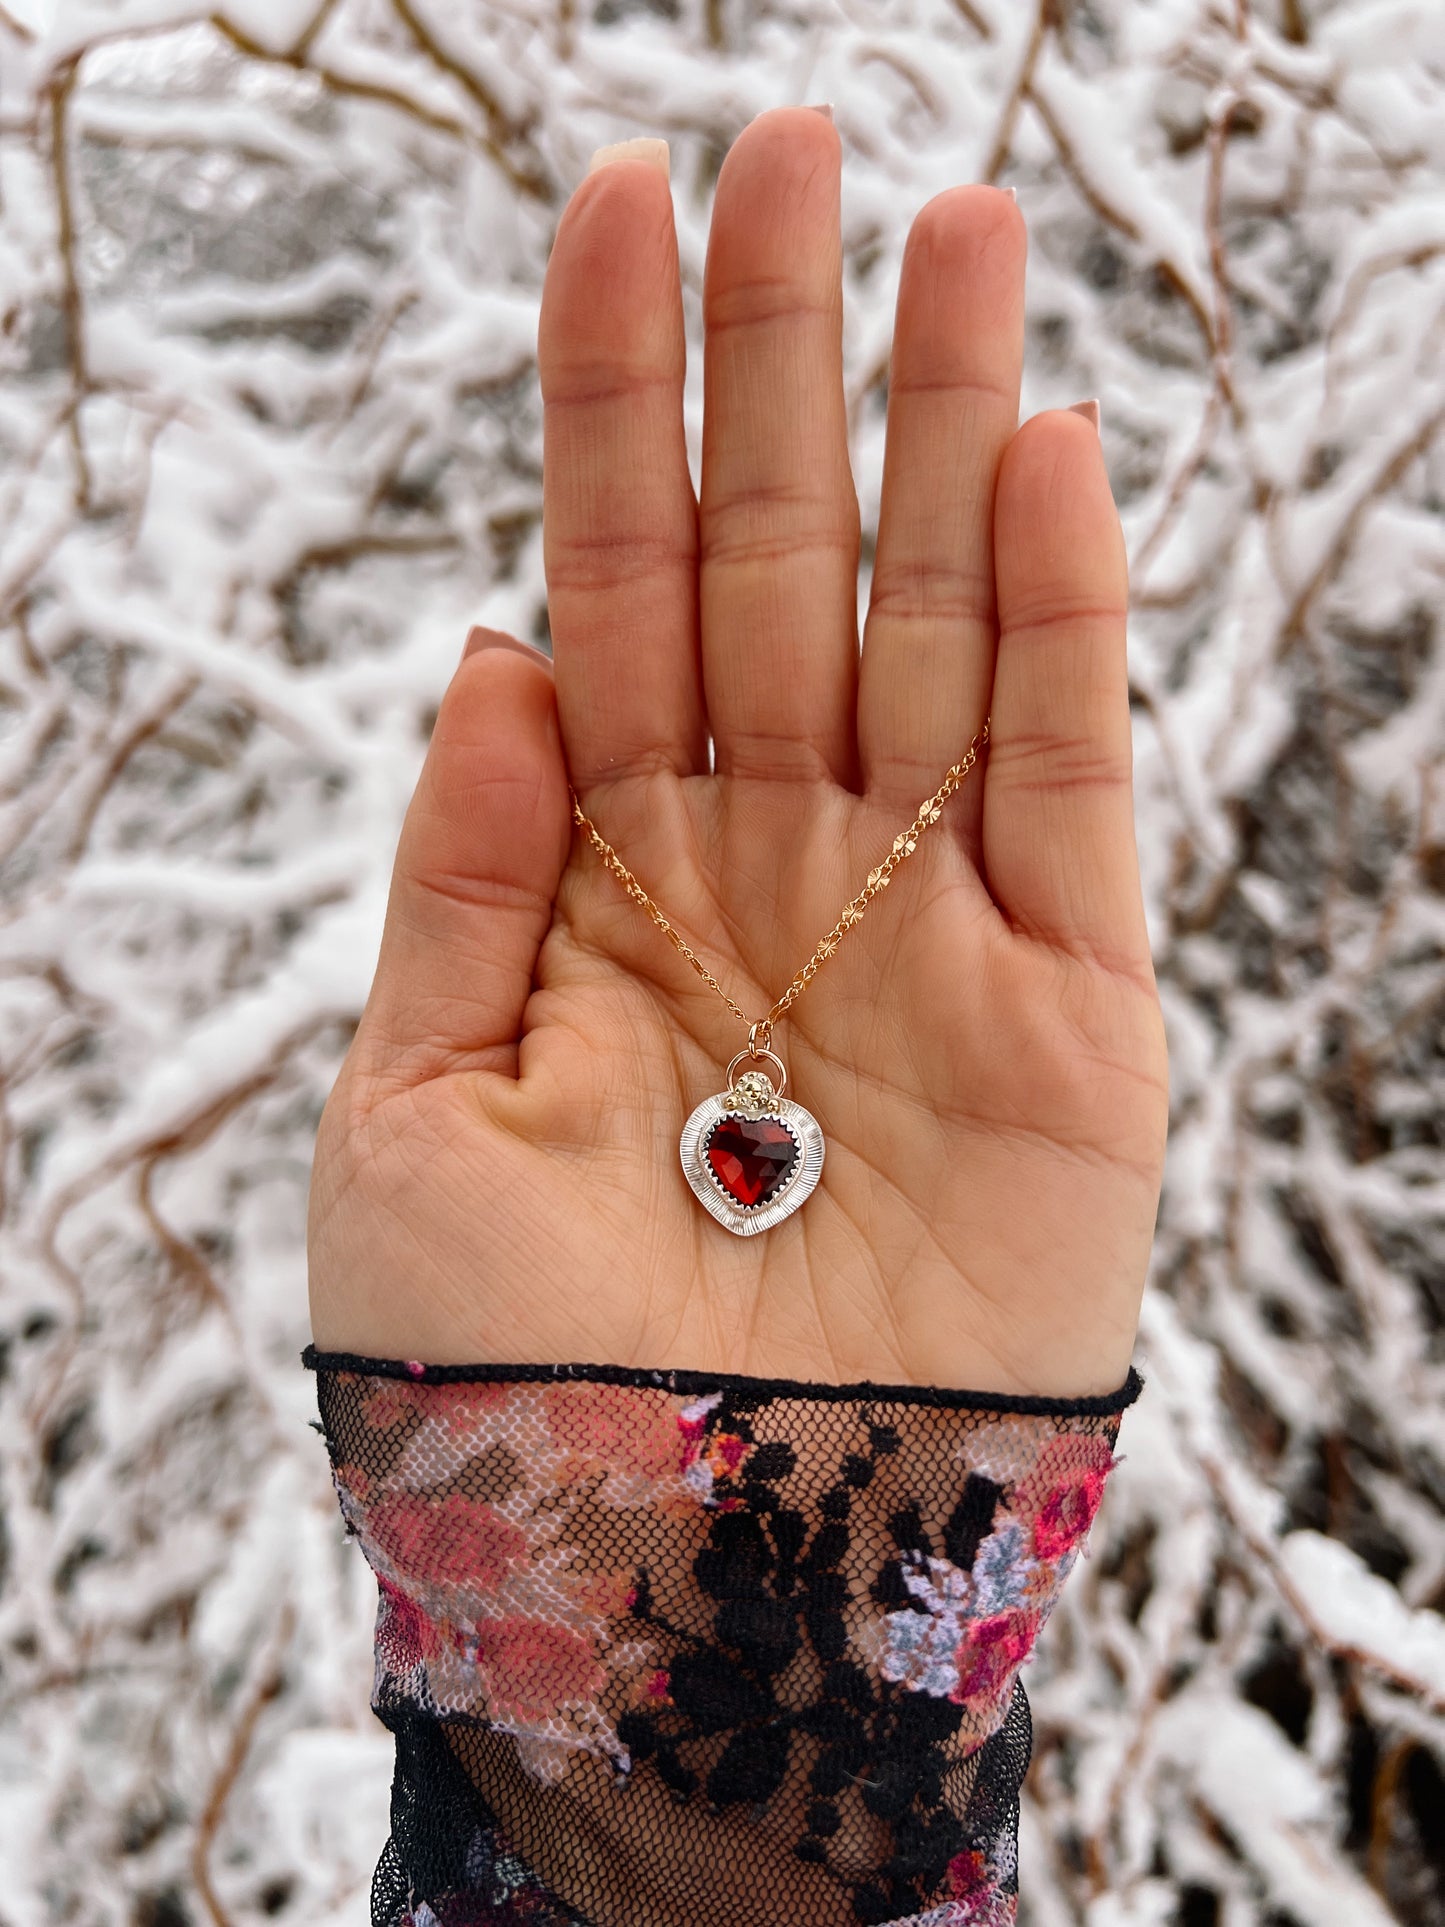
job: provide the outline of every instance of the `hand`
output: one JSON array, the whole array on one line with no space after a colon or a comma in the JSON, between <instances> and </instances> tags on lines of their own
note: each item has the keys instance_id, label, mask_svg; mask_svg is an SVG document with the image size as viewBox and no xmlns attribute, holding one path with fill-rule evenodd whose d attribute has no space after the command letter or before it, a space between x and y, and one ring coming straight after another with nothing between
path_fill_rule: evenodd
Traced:
<instances>
[{"instance_id":1,"label":"hand","mask_svg":"<svg viewBox=\"0 0 1445 1927\"><path fill-rule=\"evenodd\" d=\"M842 385L838 138L825 116L785 109L755 120L729 153L717 186L705 281L705 412L700 505L689 482L682 419L684 331L672 206L663 171L643 157L612 160L585 179L562 218L546 278L538 343L545 428L545 557L556 672L524 645L483 633L449 686L401 841L376 982L319 1133L310 1226L312 1329L321 1348L444 1362L598 1362L1065 1394L1111 1391L1127 1372L1157 1202L1167 1110L1165 1056L1133 841L1123 545L1095 428L1074 412L1046 412L1016 430L1023 334L1024 224L1008 196L977 186L942 193L918 215L906 250L894 337L883 501L861 660L856 631L859 530ZM745 1042L744 1030L616 884L570 821L568 772L589 815L744 1010L765 1011L992 710L988 757L777 1029L789 1092L818 1118L828 1146L820 1187L792 1218L752 1239L730 1235L693 1198L677 1158L680 1127Z\"/></svg>"}]
</instances>

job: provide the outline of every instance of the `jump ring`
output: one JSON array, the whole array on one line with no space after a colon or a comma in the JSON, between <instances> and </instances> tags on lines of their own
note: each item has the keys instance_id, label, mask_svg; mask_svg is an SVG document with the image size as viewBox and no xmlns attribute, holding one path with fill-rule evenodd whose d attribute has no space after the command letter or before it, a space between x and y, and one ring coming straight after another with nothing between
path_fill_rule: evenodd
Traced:
<instances>
[{"instance_id":1,"label":"jump ring","mask_svg":"<svg viewBox=\"0 0 1445 1927\"><path fill-rule=\"evenodd\" d=\"M734 1074L739 1064L746 1059L753 1060L766 1057L776 1067L779 1077L775 1094L777 1098L781 1099L787 1080L786 1068L779 1057L769 1048L765 1046L759 1049L746 1048L736 1054L729 1064L726 1073L728 1090L732 1090Z\"/></svg>"}]
</instances>

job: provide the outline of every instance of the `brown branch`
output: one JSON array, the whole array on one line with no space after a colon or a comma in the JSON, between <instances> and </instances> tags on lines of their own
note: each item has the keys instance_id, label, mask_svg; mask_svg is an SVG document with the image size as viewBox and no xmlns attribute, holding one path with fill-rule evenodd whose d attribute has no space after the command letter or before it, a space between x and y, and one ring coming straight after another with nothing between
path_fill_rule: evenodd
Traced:
<instances>
[{"instance_id":1,"label":"brown branch","mask_svg":"<svg viewBox=\"0 0 1445 1927\"><path fill-rule=\"evenodd\" d=\"M85 1197L131 1166L152 1163L199 1148L246 1103L273 1084L298 1050L347 1012L328 1012L307 1019L280 1039L266 1058L229 1088L174 1126L101 1160L91 1172L68 1183L52 1201L35 1237L38 1251L63 1284L75 1307L75 1321L53 1364L48 1381L28 1405L26 1421L37 1433L46 1421L80 1344L84 1297L81 1279L60 1251L59 1239L66 1217Z\"/></svg>"},{"instance_id":2,"label":"brown branch","mask_svg":"<svg viewBox=\"0 0 1445 1927\"><path fill-rule=\"evenodd\" d=\"M509 146L530 141L530 127L512 120L496 97L461 59L446 50L409 0L392 0L393 9L416 43L434 65L457 82L483 113L488 129L487 148L495 160L504 168L512 184L539 200L550 203L556 199L557 188L536 157L528 168L520 168L510 159Z\"/></svg>"},{"instance_id":3,"label":"brown branch","mask_svg":"<svg viewBox=\"0 0 1445 1927\"><path fill-rule=\"evenodd\" d=\"M30 624L31 606L29 596L22 596L16 603L10 618L10 624L14 629L18 640L21 659L29 673L39 682L49 681L51 672L49 664L36 647Z\"/></svg>"},{"instance_id":4,"label":"brown branch","mask_svg":"<svg viewBox=\"0 0 1445 1927\"><path fill-rule=\"evenodd\" d=\"M1174 1688L1182 1641L1194 1618L1192 1612L1189 1621L1176 1624L1167 1649L1152 1662L1142 1704L1136 1702L1133 1733L1112 1777L1099 1822L1084 1842L1086 1868L1093 1897L1103 1894L1111 1883L1106 1841L1118 1823L1131 1784L1148 1749L1158 1719ZM1197 1590L1191 1601L1197 1614Z\"/></svg>"},{"instance_id":5,"label":"brown branch","mask_svg":"<svg viewBox=\"0 0 1445 1927\"><path fill-rule=\"evenodd\" d=\"M137 1201L143 1216L174 1276L180 1281L196 1288L199 1295L217 1307L234 1327L230 1303L214 1274L194 1246L175 1231L163 1218L154 1198L154 1181L158 1165L162 1162L163 1153L158 1151L139 1164L137 1171Z\"/></svg>"},{"instance_id":6,"label":"brown branch","mask_svg":"<svg viewBox=\"0 0 1445 1927\"><path fill-rule=\"evenodd\" d=\"M271 586L271 594L278 607L282 646L293 662L297 656L291 622L286 613L307 574L344 568L369 555L417 556L450 552L458 546L458 538L448 530L433 534L398 535L362 534L333 543L313 546L302 552ZM382 477L373 493L378 498L384 491L388 478Z\"/></svg>"},{"instance_id":7,"label":"brown branch","mask_svg":"<svg viewBox=\"0 0 1445 1927\"><path fill-rule=\"evenodd\" d=\"M328 23L337 5L337 0L320 0L317 10L298 36L290 51L292 58L303 62L308 58L312 47Z\"/></svg>"},{"instance_id":8,"label":"brown branch","mask_svg":"<svg viewBox=\"0 0 1445 1927\"><path fill-rule=\"evenodd\" d=\"M1389 1858L1394 1832L1394 1811L1401 1775L1406 1762L1420 1744L1413 1736L1407 1735L1396 1740L1380 1763L1370 1792L1370 1835L1367 1852L1366 1871L1371 1886L1387 1901L1390 1897Z\"/></svg>"},{"instance_id":9,"label":"brown branch","mask_svg":"<svg viewBox=\"0 0 1445 1927\"><path fill-rule=\"evenodd\" d=\"M1368 512L1430 446L1445 424L1445 402L1441 402L1416 428L1411 435L1390 454L1350 508L1313 571L1298 590L1276 635L1276 654L1286 656L1303 635L1314 604L1344 566Z\"/></svg>"},{"instance_id":10,"label":"brown branch","mask_svg":"<svg viewBox=\"0 0 1445 1927\"><path fill-rule=\"evenodd\" d=\"M6 860L21 846L62 795L78 767L83 768L91 756L102 752L107 737L104 727L97 722L85 735L84 740L69 744L69 758L51 752L54 744L65 746L66 719L62 715L57 726L47 725L45 734L25 778L29 779L38 768L42 773L22 788L23 779L5 787L13 794L24 796L24 806L9 813L0 839L0 863ZM21 913L24 899L15 899L0 915L0 920L12 924Z\"/></svg>"},{"instance_id":11,"label":"brown branch","mask_svg":"<svg viewBox=\"0 0 1445 1927\"><path fill-rule=\"evenodd\" d=\"M1136 221L1105 194L1087 171L1045 93L1035 85L1035 72L1042 50L1051 0L1041 0L1035 43L1031 43L1018 91L1028 99L1049 134L1064 170L1099 219L1138 246L1145 239ZM1195 318L1209 354L1215 353L1214 321L1195 290L1170 261L1156 256L1156 269L1188 305Z\"/></svg>"},{"instance_id":12,"label":"brown branch","mask_svg":"<svg viewBox=\"0 0 1445 1927\"><path fill-rule=\"evenodd\" d=\"M266 1707L279 1696L285 1684L285 1656L295 1628L295 1611L289 1601L283 1606L268 1658L235 1727L219 1771L213 1780L198 1822L191 1857L191 1875L197 1890L214 1927L232 1927L231 1917L222 1904L213 1884L210 1862L215 1841L225 1817L226 1808L250 1752L259 1720Z\"/></svg>"},{"instance_id":13,"label":"brown branch","mask_svg":"<svg viewBox=\"0 0 1445 1927\"><path fill-rule=\"evenodd\" d=\"M1033 76L1052 25L1055 0L1037 0L1036 13L1019 72L1000 116L988 157L980 176L982 182L992 185L996 182L1011 152L1014 132L1024 99L1031 96Z\"/></svg>"},{"instance_id":14,"label":"brown branch","mask_svg":"<svg viewBox=\"0 0 1445 1927\"><path fill-rule=\"evenodd\" d=\"M48 755L62 742L70 726L65 697L57 694L48 697L45 703L32 705L27 721L39 722L39 727L27 766L0 782L0 802L9 802L24 794L38 768L43 767ZM8 856L33 826L36 817L32 814L25 818L22 834L14 840L0 841L0 862Z\"/></svg>"},{"instance_id":15,"label":"brown branch","mask_svg":"<svg viewBox=\"0 0 1445 1927\"><path fill-rule=\"evenodd\" d=\"M174 686L146 713L139 718L114 745L93 782L61 859L63 863L73 865L83 856L100 809L109 793L137 751L160 732L168 721L189 699L198 685L198 677L187 676Z\"/></svg>"},{"instance_id":16,"label":"brown branch","mask_svg":"<svg viewBox=\"0 0 1445 1927\"><path fill-rule=\"evenodd\" d=\"M57 69L47 90L50 109L51 161L56 200L58 243L62 273L62 308L65 320L72 387L72 401L67 420L75 477L75 497L78 514L86 517L91 511L93 482L82 434L80 407L91 386L87 364L83 302L76 264L76 238L68 156L67 115L81 55L74 55Z\"/></svg>"},{"instance_id":17,"label":"brown branch","mask_svg":"<svg viewBox=\"0 0 1445 1927\"><path fill-rule=\"evenodd\" d=\"M937 125L945 119L945 104L938 91L917 69L916 65L889 48L882 46L872 46L862 51L857 62L860 69L872 64L880 64L897 75L912 92L919 104Z\"/></svg>"},{"instance_id":18,"label":"brown branch","mask_svg":"<svg viewBox=\"0 0 1445 1927\"><path fill-rule=\"evenodd\" d=\"M1136 222L1110 199L1089 175L1047 98L1031 82L1027 96L1054 144L1060 163L1078 191L1100 220L1137 245L1143 244L1143 236ZM1156 255L1154 264L1159 274L1189 307L1198 325L1208 352L1213 353L1214 343L1212 321L1196 290L1179 272L1172 262Z\"/></svg>"},{"instance_id":19,"label":"brown branch","mask_svg":"<svg viewBox=\"0 0 1445 1927\"><path fill-rule=\"evenodd\" d=\"M1400 153L1388 153L1380 147L1374 128L1343 104L1333 80L1318 82L1282 69L1274 63L1267 49L1258 45L1253 49L1252 66L1257 74L1301 105L1307 113L1328 115L1346 127L1370 153L1385 173L1396 180L1411 167L1423 165L1429 157L1418 147Z\"/></svg>"},{"instance_id":20,"label":"brown branch","mask_svg":"<svg viewBox=\"0 0 1445 1927\"><path fill-rule=\"evenodd\" d=\"M30 598L36 578L59 550L70 532L66 524L57 518L49 530L43 530L33 544L29 554L21 558L7 579L0 579L0 621L7 620L18 603ZM65 426L73 412L73 408L67 408L56 427Z\"/></svg>"},{"instance_id":21,"label":"brown branch","mask_svg":"<svg viewBox=\"0 0 1445 1927\"><path fill-rule=\"evenodd\" d=\"M1190 488L1207 461L1213 444L1221 398L1217 382L1210 393L1193 446L1174 476L1153 527L1142 541L1132 564L1135 574L1142 574L1173 527ZM1176 602L1140 589L1131 599L1135 607L1178 606Z\"/></svg>"},{"instance_id":22,"label":"brown branch","mask_svg":"<svg viewBox=\"0 0 1445 1927\"><path fill-rule=\"evenodd\" d=\"M1240 95L1231 93L1216 110L1209 125L1207 144L1208 157L1204 219L1205 236L1216 307L1210 337L1215 385L1239 426L1241 413L1233 376L1234 318L1222 221L1225 168L1228 140L1236 110L1242 104Z\"/></svg>"},{"instance_id":23,"label":"brown branch","mask_svg":"<svg viewBox=\"0 0 1445 1927\"><path fill-rule=\"evenodd\" d=\"M249 35L220 12L209 15L209 25L238 52L253 60L272 65L281 65L312 74L329 90L341 96L369 101L393 108L433 131L463 142L473 139L474 133L463 121L433 110L399 89L347 77L329 68L285 52L279 53Z\"/></svg>"},{"instance_id":24,"label":"brown branch","mask_svg":"<svg viewBox=\"0 0 1445 1927\"><path fill-rule=\"evenodd\" d=\"M323 439L329 443L341 427L353 417L366 395L390 336L402 318L420 298L414 289L404 291L392 301L371 332L371 338L361 350L361 364L339 409L337 419L330 427Z\"/></svg>"},{"instance_id":25,"label":"brown branch","mask_svg":"<svg viewBox=\"0 0 1445 1927\"><path fill-rule=\"evenodd\" d=\"M456 82L481 110L493 139L500 145L523 136L525 130L512 121L496 96L462 60L442 47L431 28L423 21L410 0L392 0L393 9L417 45L435 65Z\"/></svg>"},{"instance_id":26,"label":"brown branch","mask_svg":"<svg viewBox=\"0 0 1445 1927\"><path fill-rule=\"evenodd\" d=\"M548 204L556 199L556 188L538 162L527 168L519 167L492 129L492 118L486 106L489 100L513 139L524 139L525 130L514 129L492 97L460 63L452 61L419 24L403 12L404 0L392 0L422 49L445 71L451 74L488 117L488 132L480 133L460 120L430 108L398 88L352 78L310 58L311 39L305 33L292 48L279 52L265 45L219 10L209 15L209 24L237 51L252 60L312 74L330 91L343 97L367 100L399 110L428 128L465 143L475 142L495 163L514 187Z\"/></svg>"},{"instance_id":27,"label":"brown branch","mask_svg":"<svg viewBox=\"0 0 1445 1927\"><path fill-rule=\"evenodd\" d=\"M1198 1463L1241 1542L1265 1568L1278 1594L1318 1649L1347 1664L1360 1666L1384 1679L1438 1713L1445 1713L1445 1701L1425 1682L1394 1665L1386 1656L1334 1637L1318 1622L1307 1600L1279 1562L1274 1546L1231 1502L1222 1465L1208 1453L1199 1452Z\"/></svg>"},{"instance_id":28,"label":"brown branch","mask_svg":"<svg viewBox=\"0 0 1445 1927\"><path fill-rule=\"evenodd\" d=\"M1445 242L1432 242L1413 247L1390 250L1357 267L1346 286L1338 312L1326 335L1326 362L1332 367L1336 340L1354 320L1368 288L1376 279L1400 270L1425 265L1445 252Z\"/></svg>"},{"instance_id":29,"label":"brown branch","mask_svg":"<svg viewBox=\"0 0 1445 1927\"><path fill-rule=\"evenodd\" d=\"M1046 98L1036 90L1030 90L1030 101L1052 139L1066 173L1100 220L1138 245L1143 238L1137 223L1106 197L1084 170L1070 140Z\"/></svg>"},{"instance_id":30,"label":"brown branch","mask_svg":"<svg viewBox=\"0 0 1445 1927\"><path fill-rule=\"evenodd\" d=\"M953 0L954 8L984 41L992 41L994 37L994 29L988 21L969 0Z\"/></svg>"}]
</instances>

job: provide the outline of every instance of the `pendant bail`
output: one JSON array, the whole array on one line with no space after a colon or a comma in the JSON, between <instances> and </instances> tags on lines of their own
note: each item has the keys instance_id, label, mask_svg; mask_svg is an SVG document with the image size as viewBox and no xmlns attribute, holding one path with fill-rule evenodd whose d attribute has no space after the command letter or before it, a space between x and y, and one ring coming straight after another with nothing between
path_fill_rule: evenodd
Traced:
<instances>
[{"instance_id":1,"label":"pendant bail","mask_svg":"<svg viewBox=\"0 0 1445 1927\"><path fill-rule=\"evenodd\" d=\"M750 1056L759 1057L770 1055L771 1022L766 1018L754 1021L749 1029L747 1050Z\"/></svg>"},{"instance_id":2,"label":"pendant bail","mask_svg":"<svg viewBox=\"0 0 1445 1927\"><path fill-rule=\"evenodd\" d=\"M745 1060L755 1061L759 1059L765 1060L775 1067L777 1074L777 1081L774 1092L774 1100L781 1100L787 1081L787 1072L782 1060L768 1047L755 1051L745 1048L734 1056L727 1068L726 1075L728 1090L732 1092L738 1067Z\"/></svg>"}]
</instances>

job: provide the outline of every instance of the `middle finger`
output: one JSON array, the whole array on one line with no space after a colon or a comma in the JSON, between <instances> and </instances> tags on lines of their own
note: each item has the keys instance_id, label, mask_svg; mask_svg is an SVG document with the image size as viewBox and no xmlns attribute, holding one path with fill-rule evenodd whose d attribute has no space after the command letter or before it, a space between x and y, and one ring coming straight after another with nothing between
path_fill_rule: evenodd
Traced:
<instances>
[{"instance_id":1,"label":"middle finger","mask_svg":"<svg viewBox=\"0 0 1445 1927\"><path fill-rule=\"evenodd\" d=\"M705 275L705 403L700 520L700 593L704 681L717 770L730 775L855 781L856 618L859 514L849 461L843 387L839 143L829 118L805 107L764 113L736 141L719 176Z\"/></svg>"}]
</instances>

